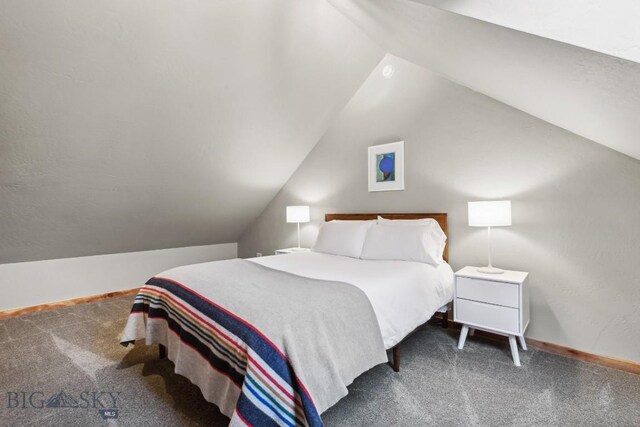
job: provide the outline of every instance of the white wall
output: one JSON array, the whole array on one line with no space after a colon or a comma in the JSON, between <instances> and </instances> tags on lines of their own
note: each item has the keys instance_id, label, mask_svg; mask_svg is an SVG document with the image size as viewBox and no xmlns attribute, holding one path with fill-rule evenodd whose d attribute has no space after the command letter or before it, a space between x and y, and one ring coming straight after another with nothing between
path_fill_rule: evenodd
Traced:
<instances>
[{"instance_id":1,"label":"white wall","mask_svg":"<svg viewBox=\"0 0 640 427\"><path fill-rule=\"evenodd\" d=\"M271 253L275 248L295 245L296 225L284 223L285 205L310 204L312 222L302 226L302 245L312 245L325 212L447 212L449 216L450 258L453 268L486 264L486 230L467 226L467 200L512 199L513 227L496 228L493 234L493 262L499 267L530 272L532 312L527 336L592 353L640 361L640 262L640 162L559 128L440 77L407 61L389 56L381 62L271 204L239 241L240 256L255 256L255 252ZM367 189L367 146L405 140L406 191L368 193ZM387 62L397 67L392 80L383 79L380 71Z\"/></svg>"},{"instance_id":2,"label":"white wall","mask_svg":"<svg viewBox=\"0 0 640 427\"><path fill-rule=\"evenodd\" d=\"M237 257L237 243L211 245L82 257L4 264L0 264L0 311L95 295L142 286L149 278L165 270L182 265Z\"/></svg>"},{"instance_id":3,"label":"white wall","mask_svg":"<svg viewBox=\"0 0 640 427\"><path fill-rule=\"evenodd\" d=\"M630 60L640 63L640 3L636 0L534 0L524 1L502 0L484 0L480 2L475 0L412 0L463 15L522 31Z\"/></svg>"}]
</instances>

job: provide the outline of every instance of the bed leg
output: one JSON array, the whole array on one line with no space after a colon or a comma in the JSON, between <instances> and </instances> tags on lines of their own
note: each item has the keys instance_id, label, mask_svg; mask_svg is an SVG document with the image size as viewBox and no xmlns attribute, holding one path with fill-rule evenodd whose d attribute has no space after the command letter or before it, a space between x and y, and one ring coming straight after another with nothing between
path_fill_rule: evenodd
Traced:
<instances>
[{"instance_id":1,"label":"bed leg","mask_svg":"<svg viewBox=\"0 0 640 427\"><path fill-rule=\"evenodd\" d=\"M396 345L392 350L392 360L390 364L392 368L395 372L399 372L400 368L400 356L399 345Z\"/></svg>"},{"instance_id":2,"label":"bed leg","mask_svg":"<svg viewBox=\"0 0 640 427\"><path fill-rule=\"evenodd\" d=\"M448 322L448 317L449 313L448 310L443 313L441 313L441 327L447 329L449 325Z\"/></svg>"},{"instance_id":3,"label":"bed leg","mask_svg":"<svg viewBox=\"0 0 640 427\"><path fill-rule=\"evenodd\" d=\"M165 359L167 356L167 350L165 346L161 344L159 346L159 359Z\"/></svg>"}]
</instances>

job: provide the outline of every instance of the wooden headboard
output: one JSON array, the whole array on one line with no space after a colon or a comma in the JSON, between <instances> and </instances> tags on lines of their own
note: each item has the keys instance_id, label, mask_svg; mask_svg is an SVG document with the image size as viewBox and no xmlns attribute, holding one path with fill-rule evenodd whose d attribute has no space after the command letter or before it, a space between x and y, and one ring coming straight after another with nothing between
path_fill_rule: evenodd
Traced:
<instances>
[{"instance_id":1,"label":"wooden headboard","mask_svg":"<svg viewBox=\"0 0 640 427\"><path fill-rule=\"evenodd\" d=\"M344 214L325 214L325 221L338 220L375 220L379 216L380 216L386 219L399 220L422 219L427 218L431 218L437 221L447 237L448 237L447 213L346 213ZM448 238L443 253L444 260L448 262Z\"/></svg>"}]
</instances>

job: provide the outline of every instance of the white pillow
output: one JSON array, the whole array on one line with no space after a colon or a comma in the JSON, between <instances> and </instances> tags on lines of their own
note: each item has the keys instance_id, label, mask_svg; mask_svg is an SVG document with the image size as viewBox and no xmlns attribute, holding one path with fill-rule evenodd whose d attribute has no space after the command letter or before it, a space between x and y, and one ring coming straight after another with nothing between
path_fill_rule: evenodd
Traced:
<instances>
[{"instance_id":1,"label":"white pillow","mask_svg":"<svg viewBox=\"0 0 640 427\"><path fill-rule=\"evenodd\" d=\"M367 221L359 221L332 221L324 223L321 225L317 239L312 249L313 251L356 258L360 258L368 229L375 224L375 220Z\"/></svg>"},{"instance_id":2,"label":"white pillow","mask_svg":"<svg viewBox=\"0 0 640 427\"><path fill-rule=\"evenodd\" d=\"M431 218L427 218L410 220L391 220L378 216L377 223L381 225L400 226L427 226L431 227L430 236L437 242L437 246L435 256L440 262L444 262L443 254L446 244L447 237L437 221Z\"/></svg>"},{"instance_id":3,"label":"white pillow","mask_svg":"<svg viewBox=\"0 0 640 427\"><path fill-rule=\"evenodd\" d=\"M362 252L361 258L369 260L396 260L421 262L431 264L436 266L441 262L438 256L438 242L433 239L431 225L419 225L408 227L401 227L377 224L369 229L367 234Z\"/></svg>"}]
</instances>

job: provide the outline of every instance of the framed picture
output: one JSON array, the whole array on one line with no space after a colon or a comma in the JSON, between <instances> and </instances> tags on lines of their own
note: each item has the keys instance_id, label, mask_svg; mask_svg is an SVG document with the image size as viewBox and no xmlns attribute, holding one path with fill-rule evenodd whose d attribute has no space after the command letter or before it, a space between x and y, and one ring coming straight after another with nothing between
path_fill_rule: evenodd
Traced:
<instances>
[{"instance_id":1,"label":"framed picture","mask_svg":"<svg viewBox=\"0 0 640 427\"><path fill-rule=\"evenodd\" d=\"M404 190L404 141L390 143L368 147L368 192L383 191Z\"/></svg>"}]
</instances>

